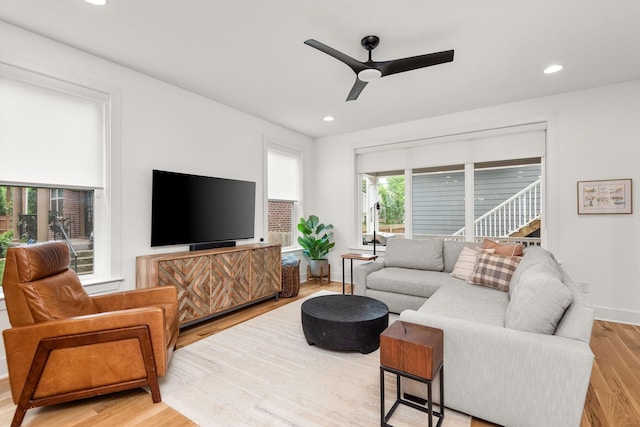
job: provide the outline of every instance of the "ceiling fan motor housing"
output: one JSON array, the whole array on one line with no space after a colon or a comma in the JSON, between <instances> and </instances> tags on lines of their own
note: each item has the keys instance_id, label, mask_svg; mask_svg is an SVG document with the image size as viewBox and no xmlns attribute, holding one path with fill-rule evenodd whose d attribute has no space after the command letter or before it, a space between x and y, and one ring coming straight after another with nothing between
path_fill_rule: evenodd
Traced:
<instances>
[{"instance_id":1,"label":"ceiling fan motor housing","mask_svg":"<svg viewBox=\"0 0 640 427\"><path fill-rule=\"evenodd\" d=\"M368 35L370 36L366 36L361 40L361 44L366 50L370 51L374 49L378 46L380 40L378 36L372 35Z\"/></svg>"}]
</instances>

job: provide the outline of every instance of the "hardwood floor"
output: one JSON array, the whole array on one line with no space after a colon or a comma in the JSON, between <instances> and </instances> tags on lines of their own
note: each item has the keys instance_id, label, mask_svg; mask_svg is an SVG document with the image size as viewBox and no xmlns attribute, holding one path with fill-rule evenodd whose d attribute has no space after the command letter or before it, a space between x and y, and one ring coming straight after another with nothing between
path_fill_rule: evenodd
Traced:
<instances>
[{"instance_id":1,"label":"hardwood floor","mask_svg":"<svg viewBox=\"0 0 640 427\"><path fill-rule=\"evenodd\" d=\"M591 346L595 356L595 360L581 427L623 427L640 425L640 326L629 325L603 321L596 321L593 328ZM192 427L194 423L163 403L153 404L149 394L141 389L48 407L31 409L27 413L23 426L87 426L98 427L107 426ZM272 299L211 321L182 330L177 345L178 349L247 320L323 289L340 292L342 287L338 281L322 285L315 283L303 284L297 297L276 301ZM15 408L10 396L8 380L2 380L0 384L0 425L9 425ZM471 427L490 427L495 425L478 419L473 419Z\"/></svg>"}]
</instances>

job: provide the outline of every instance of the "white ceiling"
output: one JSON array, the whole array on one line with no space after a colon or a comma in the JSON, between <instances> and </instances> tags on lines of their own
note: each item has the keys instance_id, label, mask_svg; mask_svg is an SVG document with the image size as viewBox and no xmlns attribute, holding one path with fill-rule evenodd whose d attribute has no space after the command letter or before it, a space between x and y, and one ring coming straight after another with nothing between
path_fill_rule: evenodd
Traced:
<instances>
[{"instance_id":1,"label":"white ceiling","mask_svg":"<svg viewBox=\"0 0 640 427\"><path fill-rule=\"evenodd\" d=\"M313 137L324 136L596 86L640 79L640 0L397 0L369 0L364 3L340 0L110 0L106 7L93 6L81 0L0 0L0 19L123 65L230 106ZM345 64L302 43L311 37L364 62L368 55L359 42L367 34L378 35L382 40L373 53L373 60L386 60L450 49L455 49L455 62L389 76L369 84L356 101L344 102L356 76ZM564 63L565 69L556 75L544 75L541 70L551 63ZM335 116L335 121L327 124L322 119L326 115Z\"/></svg>"}]
</instances>

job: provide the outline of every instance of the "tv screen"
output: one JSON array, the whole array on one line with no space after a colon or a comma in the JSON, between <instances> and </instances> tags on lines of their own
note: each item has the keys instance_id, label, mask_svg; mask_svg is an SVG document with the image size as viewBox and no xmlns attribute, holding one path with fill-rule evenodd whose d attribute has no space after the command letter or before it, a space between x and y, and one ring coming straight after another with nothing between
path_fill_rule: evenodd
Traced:
<instances>
[{"instance_id":1,"label":"tv screen","mask_svg":"<svg viewBox=\"0 0 640 427\"><path fill-rule=\"evenodd\" d=\"M255 201L255 182L185 174L158 170L153 170L151 246L158 246L188 244L196 244L244 239L254 238Z\"/></svg>"}]
</instances>

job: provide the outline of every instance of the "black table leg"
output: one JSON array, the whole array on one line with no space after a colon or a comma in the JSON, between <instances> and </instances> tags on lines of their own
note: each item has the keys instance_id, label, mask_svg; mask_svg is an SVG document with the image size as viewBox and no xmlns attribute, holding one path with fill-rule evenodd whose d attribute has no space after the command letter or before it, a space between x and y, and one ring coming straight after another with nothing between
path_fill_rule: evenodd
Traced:
<instances>
[{"instance_id":1,"label":"black table leg","mask_svg":"<svg viewBox=\"0 0 640 427\"><path fill-rule=\"evenodd\" d=\"M342 293L344 296L345 292L345 260L346 259L342 258Z\"/></svg>"},{"instance_id":2,"label":"black table leg","mask_svg":"<svg viewBox=\"0 0 640 427\"><path fill-rule=\"evenodd\" d=\"M353 295L353 259L351 259L350 267L351 271L351 295Z\"/></svg>"}]
</instances>

